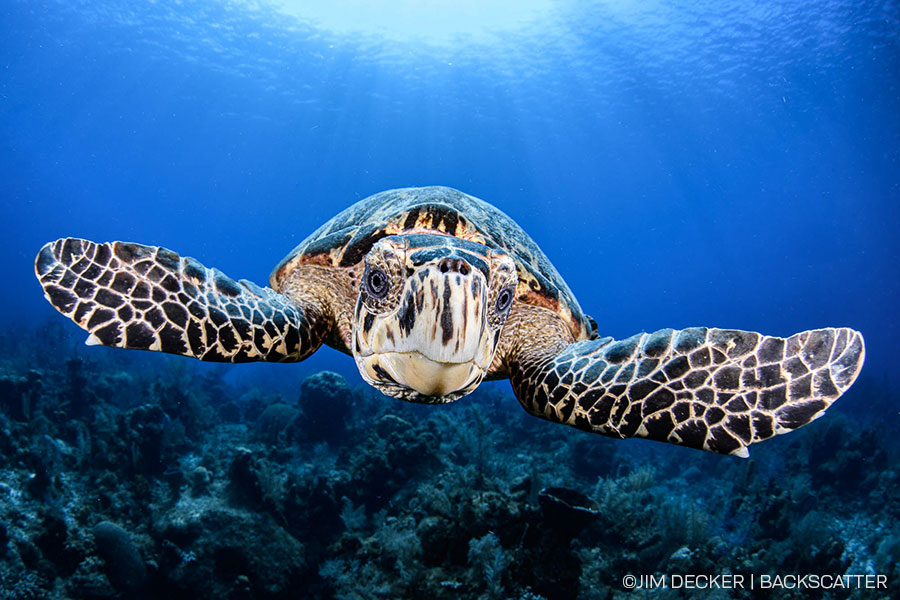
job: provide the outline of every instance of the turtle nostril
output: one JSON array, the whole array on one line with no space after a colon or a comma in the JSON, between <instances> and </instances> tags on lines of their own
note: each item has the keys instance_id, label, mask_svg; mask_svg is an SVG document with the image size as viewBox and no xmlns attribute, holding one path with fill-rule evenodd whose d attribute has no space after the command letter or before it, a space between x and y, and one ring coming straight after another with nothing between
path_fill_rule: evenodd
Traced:
<instances>
[{"instance_id":1,"label":"turtle nostril","mask_svg":"<svg viewBox=\"0 0 900 600\"><path fill-rule=\"evenodd\" d=\"M468 275L472 268L463 259L445 258L438 263L438 267L441 273L457 272L463 275Z\"/></svg>"},{"instance_id":2,"label":"turtle nostril","mask_svg":"<svg viewBox=\"0 0 900 600\"><path fill-rule=\"evenodd\" d=\"M439 264L439 268L442 273L447 273L451 271L455 271L457 267L455 260L451 258L446 258L441 260Z\"/></svg>"}]
</instances>

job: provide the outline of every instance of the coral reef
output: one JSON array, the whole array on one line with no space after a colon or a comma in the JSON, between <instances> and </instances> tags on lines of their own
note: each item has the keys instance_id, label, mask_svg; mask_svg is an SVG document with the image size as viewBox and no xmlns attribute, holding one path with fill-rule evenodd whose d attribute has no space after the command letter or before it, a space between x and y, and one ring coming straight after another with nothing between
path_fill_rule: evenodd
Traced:
<instances>
[{"instance_id":1,"label":"coral reef","mask_svg":"<svg viewBox=\"0 0 900 600\"><path fill-rule=\"evenodd\" d=\"M105 571L110 584L117 590L125 594L133 595L140 592L146 584L147 575L146 568L142 557L130 534L117 524L106 521L101 521L92 528L96 553L104 562L106 567Z\"/></svg>"},{"instance_id":2,"label":"coral reef","mask_svg":"<svg viewBox=\"0 0 900 600\"><path fill-rule=\"evenodd\" d=\"M502 389L490 385L452 406L417 406L383 398L368 388L352 389L340 375L323 371L294 384L298 397L227 380L225 370L157 356L119 361L115 351L88 353L54 330L30 333L14 347L0 339L0 598L95 599L136 598L203 599L370 598L577 600L626 598L625 574L883 574L888 589L815 590L823 598L893 597L900 588L900 511L894 497L900 480L896 404L887 381L860 384L823 420L791 436L755 447L748 461L644 442L619 442L543 423L526 415ZM29 338L55 344L56 362L31 349ZM877 418L859 410L874 393L885 411ZM801 598L810 590L778 589L766 597ZM750 590L728 589L708 597L753 598ZM659 589L655 598L684 597L684 590Z\"/></svg>"}]
</instances>

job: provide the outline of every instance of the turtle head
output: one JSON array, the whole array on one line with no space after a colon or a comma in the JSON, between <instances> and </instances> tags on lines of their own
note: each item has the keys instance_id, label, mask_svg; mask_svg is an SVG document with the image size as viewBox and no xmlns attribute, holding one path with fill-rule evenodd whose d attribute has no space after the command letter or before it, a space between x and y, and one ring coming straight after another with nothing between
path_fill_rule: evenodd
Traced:
<instances>
[{"instance_id":1,"label":"turtle head","mask_svg":"<svg viewBox=\"0 0 900 600\"><path fill-rule=\"evenodd\" d=\"M480 244L441 234L402 234L383 238L374 245L366 256L354 313L352 352L363 378L385 394L414 402L437 403L453 401L473 391L483 379L493 360L502 328L512 307L518 278L514 260L505 252Z\"/></svg>"}]
</instances>

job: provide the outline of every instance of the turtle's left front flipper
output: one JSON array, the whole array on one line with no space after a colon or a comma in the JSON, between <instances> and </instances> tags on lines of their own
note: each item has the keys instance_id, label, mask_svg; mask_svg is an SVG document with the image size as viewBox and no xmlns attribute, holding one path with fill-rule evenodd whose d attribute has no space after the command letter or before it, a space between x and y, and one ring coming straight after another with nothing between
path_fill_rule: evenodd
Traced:
<instances>
[{"instance_id":1,"label":"turtle's left front flipper","mask_svg":"<svg viewBox=\"0 0 900 600\"><path fill-rule=\"evenodd\" d=\"M283 295L246 281L236 282L217 270L205 267L190 257L181 257L168 249L123 242L96 243L67 237L45 245L36 257L35 270L49 303L89 333L88 343L125 348L161 351L216 362L301 361L320 346L329 326L328 320L313 307L294 304Z\"/></svg>"},{"instance_id":2,"label":"turtle's left front flipper","mask_svg":"<svg viewBox=\"0 0 900 600\"><path fill-rule=\"evenodd\" d=\"M511 362L510 373L515 393L526 410L539 417L617 438L642 437L715 452L748 456L747 446L805 425L822 414L855 380L864 362L864 342L859 332L841 327L809 331L783 339L749 332L701 328L664 330L616 341L610 338L572 343L554 356L523 356Z\"/></svg>"}]
</instances>

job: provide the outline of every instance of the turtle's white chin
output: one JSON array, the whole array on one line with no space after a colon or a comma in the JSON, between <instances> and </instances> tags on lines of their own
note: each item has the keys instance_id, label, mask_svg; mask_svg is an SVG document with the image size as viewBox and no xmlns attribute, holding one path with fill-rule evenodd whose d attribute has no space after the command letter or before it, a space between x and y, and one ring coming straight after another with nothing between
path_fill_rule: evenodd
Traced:
<instances>
[{"instance_id":1,"label":"turtle's white chin","mask_svg":"<svg viewBox=\"0 0 900 600\"><path fill-rule=\"evenodd\" d=\"M482 375L481 371L474 362L442 362L431 360L416 350L409 352L392 352L381 355L381 364L397 382L427 396L445 396L466 387Z\"/></svg>"},{"instance_id":2,"label":"turtle's white chin","mask_svg":"<svg viewBox=\"0 0 900 600\"><path fill-rule=\"evenodd\" d=\"M368 357L362 361L362 365L371 379L376 380L384 378L376 371L376 367L386 372L398 384L428 397L443 397L479 384L485 373L474 361L462 362L444 362L432 360L418 351L388 352Z\"/></svg>"}]
</instances>

